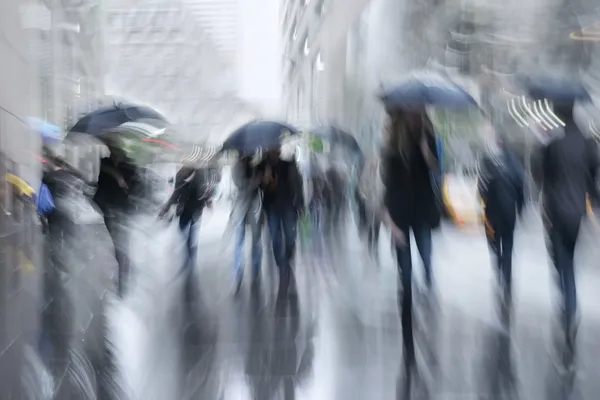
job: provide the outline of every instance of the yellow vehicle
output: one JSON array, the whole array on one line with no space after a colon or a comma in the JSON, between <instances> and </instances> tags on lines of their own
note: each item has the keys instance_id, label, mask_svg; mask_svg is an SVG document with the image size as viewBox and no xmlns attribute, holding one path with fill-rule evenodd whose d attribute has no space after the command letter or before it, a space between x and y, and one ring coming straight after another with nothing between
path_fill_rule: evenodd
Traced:
<instances>
[{"instance_id":1,"label":"yellow vehicle","mask_svg":"<svg viewBox=\"0 0 600 400\"><path fill-rule=\"evenodd\" d=\"M459 177L445 176L443 181L442 192L444 205L449 216L453 223L461 228L478 227L482 221L488 231L492 228L488 225L485 219L485 205L479 197L477 189L477 179L466 179ZM591 202L588 195L586 202L587 214L595 222L595 214L591 206Z\"/></svg>"}]
</instances>

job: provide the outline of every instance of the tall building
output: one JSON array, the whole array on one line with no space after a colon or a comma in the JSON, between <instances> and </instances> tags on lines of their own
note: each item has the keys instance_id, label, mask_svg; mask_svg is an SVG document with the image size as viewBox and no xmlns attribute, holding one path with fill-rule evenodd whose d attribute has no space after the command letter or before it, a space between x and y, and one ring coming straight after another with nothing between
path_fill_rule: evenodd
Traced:
<instances>
[{"instance_id":1,"label":"tall building","mask_svg":"<svg viewBox=\"0 0 600 400\"><path fill-rule=\"evenodd\" d=\"M31 116L38 102L36 86L39 68L31 58L29 32L24 27L25 19L20 8L22 1L4 0L0 16L0 57L2 61L2 72L0 76L0 280L0 314L2 330L0 337L0 391L0 398L4 399L29 397L22 377L32 372L27 366L30 353L35 353L37 333L39 332L40 286L41 275L39 266L40 242L35 223L35 209L19 193L16 186L10 185L5 177L7 173L22 177L29 182L40 181L40 168L28 154L40 152L40 140L27 126L27 117ZM43 10L47 11L41 2L33 2Z\"/></svg>"},{"instance_id":2,"label":"tall building","mask_svg":"<svg viewBox=\"0 0 600 400\"><path fill-rule=\"evenodd\" d=\"M25 29L29 32L31 54L39 71L39 103L36 108L38 112L36 116L62 127L67 128L74 123L78 116L98 106L98 99L104 95L104 68L103 17L101 3L93 1L83 5L67 3L52 3L51 8L43 4L26 3L21 10Z\"/></svg>"},{"instance_id":3,"label":"tall building","mask_svg":"<svg viewBox=\"0 0 600 400\"><path fill-rule=\"evenodd\" d=\"M133 1L113 0L107 3L108 27L107 40L109 63L107 82L111 93L116 96L151 105L166 114L172 123L179 124L190 141L221 137L231 129L255 116L255 110L237 97L237 74L236 65L223 56L213 38L193 15L186 0L153 0Z\"/></svg>"},{"instance_id":4,"label":"tall building","mask_svg":"<svg viewBox=\"0 0 600 400\"><path fill-rule=\"evenodd\" d=\"M192 15L203 28L205 32L209 35L217 50L226 61L232 63L237 63L239 54L239 45L241 37L240 26L240 2L244 0L185 0Z\"/></svg>"}]
</instances>

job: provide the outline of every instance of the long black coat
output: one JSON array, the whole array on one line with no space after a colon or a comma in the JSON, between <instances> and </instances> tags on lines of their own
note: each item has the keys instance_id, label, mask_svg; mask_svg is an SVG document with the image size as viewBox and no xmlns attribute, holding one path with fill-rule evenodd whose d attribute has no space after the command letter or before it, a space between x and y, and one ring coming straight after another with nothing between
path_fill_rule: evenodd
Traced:
<instances>
[{"instance_id":1,"label":"long black coat","mask_svg":"<svg viewBox=\"0 0 600 400\"><path fill-rule=\"evenodd\" d=\"M406 160L397 152L391 149L383 149L381 160L381 177L385 187L384 204L394 222L400 229L404 230L417 224L424 224L433 228L439 226L441 215L436 193L432 185L433 173L430 169L417 143L413 143L409 152L410 156ZM438 157L434 135L428 135L428 143L430 152L433 156Z\"/></svg>"},{"instance_id":2,"label":"long black coat","mask_svg":"<svg viewBox=\"0 0 600 400\"><path fill-rule=\"evenodd\" d=\"M596 177L599 164L597 147L594 142L586 138L572 122L565 129L565 135L549 144L542 149L541 162L543 201L544 211L550 220L565 225L578 224L586 213L586 194L590 193L593 199L597 197Z\"/></svg>"},{"instance_id":3,"label":"long black coat","mask_svg":"<svg viewBox=\"0 0 600 400\"><path fill-rule=\"evenodd\" d=\"M524 170L516 155L506 147L500 155L488 155L482 160L478 182L478 188L479 194L485 205L485 211L486 219L495 231L500 231L505 230L512 231L515 225L518 213L520 213L524 204Z\"/></svg>"}]
</instances>

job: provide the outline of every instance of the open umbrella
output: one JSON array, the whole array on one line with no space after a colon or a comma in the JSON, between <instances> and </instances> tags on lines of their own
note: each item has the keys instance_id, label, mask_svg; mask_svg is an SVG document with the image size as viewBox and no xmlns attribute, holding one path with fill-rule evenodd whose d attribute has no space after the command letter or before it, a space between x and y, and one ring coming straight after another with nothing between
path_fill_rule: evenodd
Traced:
<instances>
[{"instance_id":1,"label":"open umbrella","mask_svg":"<svg viewBox=\"0 0 600 400\"><path fill-rule=\"evenodd\" d=\"M246 156L254 154L258 151L274 149L282 146L289 137L298 133L296 129L284 123L263 120L265 121L254 121L244 125L232 133L223 144L222 151L235 151L241 156Z\"/></svg>"},{"instance_id":2,"label":"open umbrella","mask_svg":"<svg viewBox=\"0 0 600 400\"><path fill-rule=\"evenodd\" d=\"M322 138L330 142L331 144L343 146L352 152L358 154L362 154L362 151L357 141L354 136L349 133L338 128L333 126L320 126L312 130L311 129L311 134Z\"/></svg>"},{"instance_id":3,"label":"open umbrella","mask_svg":"<svg viewBox=\"0 0 600 400\"><path fill-rule=\"evenodd\" d=\"M112 129L120 125L128 122L132 122L140 120L157 120L167 122L166 118L159 112L149 107L131 104L119 103L109 106L100 108L83 116L69 131L68 135L72 133L82 133L89 134L94 136L102 134L104 131Z\"/></svg>"},{"instance_id":4,"label":"open umbrella","mask_svg":"<svg viewBox=\"0 0 600 400\"><path fill-rule=\"evenodd\" d=\"M413 74L402 83L394 87L390 90L385 91L378 96L387 109L405 109L422 108L428 106L453 107L458 107L477 106L477 103L471 95L449 79L442 76L434 72L423 72Z\"/></svg>"},{"instance_id":5,"label":"open umbrella","mask_svg":"<svg viewBox=\"0 0 600 400\"><path fill-rule=\"evenodd\" d=\"M568 76L558 73L548 73L529 76L522 75L517 78L518 82L522 85L529 96L535 100L542 100L546 99L553 102L568 103L572 103L576 101L590 101L591 99L587 89L577 77Z\"/></svg>"},{"instance_id":6,"label":"open umbrella","mask_svg":"<svg viewBox=\"0 0 600 400\"><path fill-rule=\"evenodd\" d=\"M55 125L49 123L38 118L33 117L29 117L28 120L29 125L34 131L40 135L44 144L53 143L59 142L62 138L63 134L63 130L59 127Z\"/></svg>"}]
</instances>

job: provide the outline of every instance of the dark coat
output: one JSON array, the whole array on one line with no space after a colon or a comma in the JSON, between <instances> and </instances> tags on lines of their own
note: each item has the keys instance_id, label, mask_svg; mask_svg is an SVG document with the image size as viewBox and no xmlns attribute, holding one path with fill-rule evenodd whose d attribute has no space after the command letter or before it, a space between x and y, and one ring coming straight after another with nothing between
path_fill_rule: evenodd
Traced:
<instances>
[{"instance_id":1,"label":"dark coat","mask_svg":"<svg viewBox=\"0 0 600 400\"><path fill-rule=\"evenodd\" d=\"M212 195L214 191L213 185L211 185L210 171L203 169L189 169L182 169L177 173L174 191L169 200L168 205L174 204L178 207L176 214L184 221L198 220Z\"/></svg>"},{"instance_id":2,"label":"dark coat","mask_svg":"<svg viewBox=\"0 0 600 400\"><path fill-rule=\"evenodd\" d=\"M296 162L292 161L279 160L277 163L271 165L272 170L276 180L274 187L265 187L261 185L264 194L263 201L263 206L265 210L274 209L282 209L291 206L296 210L299 211L304 209L304 195L302 178ZM259 175L263 173L269 162L265 161L257 167Z\"/></svg>"},{"instance_id":3,"label":"dark coat","mask_svg":"<svg viewBox=\"0 0 600 400\"><path fill-rule=\"evenodd\" d=\"M599 165L597 145L581 133L574 123L569 123L565 129L565 135L542 148L541 163L543 199L543 205L546 215L550 220L562 224L578 224L586 213L586 194L590 193L593 199L597 197L596 178Z\"/></svg>"},{"instance_id":4,"label":"dark coat","mask_svg":"<svg viewBox=\"0 0 600 400\"><path fill-rule=\"evenodd\" d=\"M487 221L495 231L514 230L517 216L522 211L524 204L524 171L521 164L516 155L510 149L504 148L502 152L496 156L494 155L488 155L482 160L478 182L478 188L479 194L485 205L485 213Z\"/></svg>"},{"instance_id":5,"label":"dark coat","mask_svg":"<svg viewBox=\"0 0 600 400\"><path fill-rule=\"evenodd\" d=\"M399 228L404 230L417 224L424 224L433 228L439 225L441 216L436 194L432 185L432 173L418 144L411 142L407 161L398 152L391 149L384 149L382 153L380 170L383 183L385 187L384 204L394 222ZM437 158L437 150L434 136L427 134L427 140L431 154Z\"/></svg>"}]
</instances>

